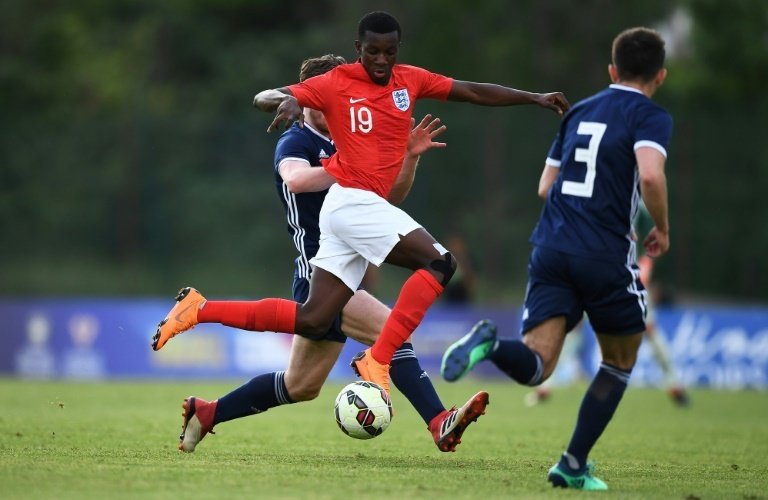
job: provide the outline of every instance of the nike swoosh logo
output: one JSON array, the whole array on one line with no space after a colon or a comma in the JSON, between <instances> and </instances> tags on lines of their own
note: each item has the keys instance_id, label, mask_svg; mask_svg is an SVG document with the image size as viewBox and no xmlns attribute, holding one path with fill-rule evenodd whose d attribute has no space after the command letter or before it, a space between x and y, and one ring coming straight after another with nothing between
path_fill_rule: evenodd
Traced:
<instances>
[{"instance_id":1,"label":"nike swoosh logo","mask_svg":"<svg viewBox=\"0 0 768 500\"><path fill-rule=\"evenodd\" d=\"M180 311L176 314L174 319L178 322L182 322L181 315L195 305L193 304L189 304L189 305Z\"/></svg>"},{"instance_id":2,"label":"nike swoosh logo","mask_svg":"<svg viewBox=\"0 0 768 500\"><path fill-rule=\"evenodd\" d=\"M352 104L366 100L367 98L363 97L365 98L360 98L356 99L350 98L349 100L350 104Z\"/></svg>"}]
</instances>

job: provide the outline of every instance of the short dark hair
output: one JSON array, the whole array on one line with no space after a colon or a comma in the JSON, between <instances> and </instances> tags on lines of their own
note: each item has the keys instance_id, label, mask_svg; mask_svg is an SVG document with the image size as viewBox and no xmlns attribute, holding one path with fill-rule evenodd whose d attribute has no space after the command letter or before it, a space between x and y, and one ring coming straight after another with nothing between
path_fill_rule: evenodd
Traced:
<instances>
[{"instance_id":1,"label":"short dark hair","mask_svg":"<svg viewBox=\"0 0 768 500\"><path fill-rule=\"evenodd\" d=\"M619 79L629 81L640 80L645 83L651 81L664 66L665 56L665 42L657 31L643 27L629 28L622 32L614 39L612 47L612 61L617 70Z\"/></svg>"},{"instance_id":2,"label":"short dark hair","mask_svg":"<svg viewBox=\"0 0 768 500\"><path fill-rule=\"evenodd\" d=\"M363 40L366 30L378 34L385 34L397 31L398 41L402 37L401 28L397 19L388 13L380 11L376 11L367 14L360 19L358 26L358 40Z\"/></svg>"},{"instance_id":3,"label":"short dark hair","mask_svg":"<svg viewBox=\"0 0 768 500\"><path fill-rule=\"evenodd\" d=\"M310 58L303 61L300 68L299 81L302 82L309 78L323 74L340 65L346 64L346 60L342 57L331 54L327 54L319 57Z\"/></svg>"}]
</instances>

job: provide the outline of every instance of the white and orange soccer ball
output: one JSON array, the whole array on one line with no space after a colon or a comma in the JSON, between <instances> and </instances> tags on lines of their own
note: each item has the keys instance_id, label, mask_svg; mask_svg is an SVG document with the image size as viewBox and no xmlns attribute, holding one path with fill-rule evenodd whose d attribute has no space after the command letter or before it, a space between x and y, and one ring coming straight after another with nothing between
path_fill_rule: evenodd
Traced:
<instances>
[{"instance_id":1,"label":"white and orange soccer ball","mask_svg":"<svg viewBox=\"0 0 768 500\"><path fill-rule=\"evenodd\" d=\"M376 384L368 381L356 381L343 388L336 398L335 403L335 419L340 429L349 436L358 439L369 439L377 436L384 432L392 421L392 406L390 398L386 391Z\"/></svg>"}]
</instances>

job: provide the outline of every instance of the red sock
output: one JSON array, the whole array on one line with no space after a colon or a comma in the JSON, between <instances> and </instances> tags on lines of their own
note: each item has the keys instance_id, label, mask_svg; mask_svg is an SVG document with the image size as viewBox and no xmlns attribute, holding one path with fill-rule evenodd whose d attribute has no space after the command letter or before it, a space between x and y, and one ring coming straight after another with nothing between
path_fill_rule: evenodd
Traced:
<instances>
[{"instance_id":1,"label":"red sock","mask_svg":"<svg viewBox=\"0 0 768 500\"><path fill-rule=\"evenodd\" d=\"M443 291L444 287L428 272L424 270L417 270L404 284L396 303L389 316L379 337L371 348L371 356L381 364L389 364L395 352L407 339L421 322L427 310Z\"/></svg>"},{"instance_id":2,"label":"red sock","mask_svg":"<svg viewBox=\"0 0 768 500\"><path fill-rule=\"evenodd\" d=\"M293 301L282 299L269 298L256 301L206 301L205 305L198 312L198 323L217 323L245 330L256 331L272 331L286 333L294 333L297 303Z\"/></svg>"}]
</instances>

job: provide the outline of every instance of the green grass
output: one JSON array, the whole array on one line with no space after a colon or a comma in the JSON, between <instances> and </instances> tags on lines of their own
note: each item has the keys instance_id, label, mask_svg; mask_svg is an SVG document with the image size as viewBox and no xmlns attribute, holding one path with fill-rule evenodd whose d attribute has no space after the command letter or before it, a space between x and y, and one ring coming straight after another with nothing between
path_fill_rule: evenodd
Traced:
<instances>
[{"instance_id":1,"label":"green grass","mask_svg":"<svg viewBox=\"0 0 768 500\"><path fill-rule=\"evenodd\" d=\"M492 399L486 415L467 431L457 453L445 454L438 451L418 416L398 392L393 395L396 413L392 426L380 438L359 442L342 435L333 420L332 402L341 384L328 385L317 400L223 424L191 454L181 454L176 450L181 421L181 400L190 393L207 398L221 396L237 384L192 382L141 382L91 383L24 382L0 378L0 498L294 498L573 498L588 493L552 489L545 480L546 472L567 444L584 386L557 390L550 402L528 409L521 403L526 390L511 383L491 383L475 379L456 384L437 385L445 404L460 404L479 388L489 390ZM691 408L678 409L658 390L630 388L612 423L591 454L598 467L597 474L612 488L602 498L728 498L747 499L768 498L768 393L693 391Z\"/></svg>"}]
</instances>

